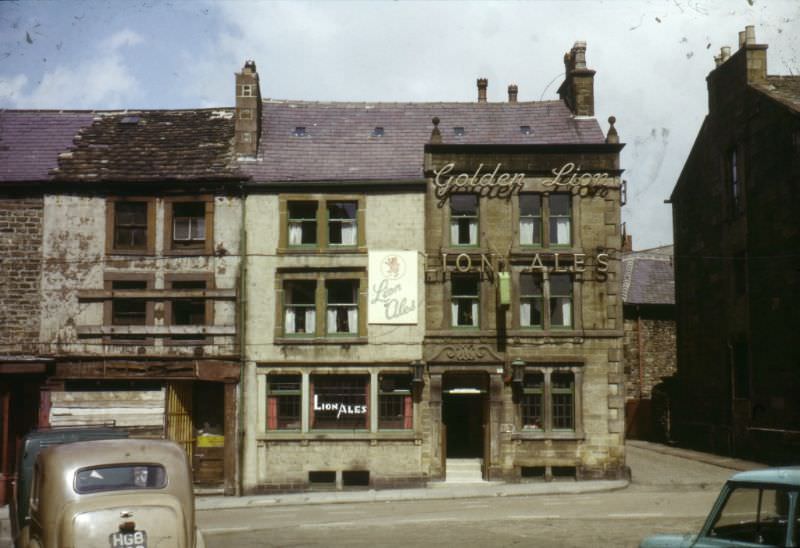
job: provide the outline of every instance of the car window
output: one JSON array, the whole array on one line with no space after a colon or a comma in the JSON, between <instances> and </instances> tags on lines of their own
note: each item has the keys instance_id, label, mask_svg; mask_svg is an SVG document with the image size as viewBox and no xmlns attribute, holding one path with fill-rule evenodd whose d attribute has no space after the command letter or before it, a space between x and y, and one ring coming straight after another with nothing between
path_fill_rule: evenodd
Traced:
<instances>
[{"instance_id":1,"label":"car window","mask_svg":"<svg viewBox=\"0 0 800 548\"><path fill-rule=\"evenodd\" d=\"M748 487L738 486L730 492L710 531L711 536L727 540L775 546L785 545L789 505L789 491L775 487Z\"/></svg>"},{"instance_id":2,"label":"car window","mask_svg":"<svg viewBox=\"0 0 800 548\"><path fill-rule=\"evenodd\" d=\"M75 492L80 493L91 493L105 491L136 489L155 489L165 487L167 482L166 472L163 466L148 464L127 464L123 465L84 468L78 471L75 478Z\"/></svg>"}]
</instances>

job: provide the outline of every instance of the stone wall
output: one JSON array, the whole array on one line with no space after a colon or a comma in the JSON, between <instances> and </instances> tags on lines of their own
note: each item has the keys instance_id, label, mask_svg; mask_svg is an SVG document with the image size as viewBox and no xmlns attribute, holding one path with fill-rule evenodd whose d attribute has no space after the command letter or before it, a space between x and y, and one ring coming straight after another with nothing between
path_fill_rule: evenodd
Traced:
<instances>
[{"instance_id":1,"label":"stone wall","mask_svg":"<svg viewBox=\"0 0 800 548\"><path fill-rule=\"evenodd\" d=\"M0 200L0 255L3 259L0 265L0 305L3 311L3 320L0 324L0 353L36 353L38 349L37 343L39 338L41 259L43 202L41 198L14 198Z\"/></svg>"},{"instance_id":2,"label":"stone wall","mask_svg":"<svg viewBox=\"0 0 800 548\"><path fill-rule=\"evenodd\" d=\"M663 313L642 311L638 314L634 308L626 306L624 324L624 368L626 380L626 399L649 399L654 385L660 383L663 377L672 376L676 370L676 328L674 319Z\"/></svg>"}]
</instances>

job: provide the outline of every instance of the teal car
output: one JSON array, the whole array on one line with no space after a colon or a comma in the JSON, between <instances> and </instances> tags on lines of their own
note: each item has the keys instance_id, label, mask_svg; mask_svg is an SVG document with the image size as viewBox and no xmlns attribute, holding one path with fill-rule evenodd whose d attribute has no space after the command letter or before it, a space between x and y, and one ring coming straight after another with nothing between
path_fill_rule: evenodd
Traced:
<instances>
[{"instance_id":1,"label":"teal car","mask_svg":"<svg viewBox=\"0 0 800 548\"><path fill-rule=\"evenodd\" d=\"M646 538L640 544L640 548L677 548L762 547L766 546L787 547L798 547L799 522L798 499L800 491L800 467L773 468L737 473L727 481L702 528L697 535L657 535Z\"/></svg>"}]
</instances>

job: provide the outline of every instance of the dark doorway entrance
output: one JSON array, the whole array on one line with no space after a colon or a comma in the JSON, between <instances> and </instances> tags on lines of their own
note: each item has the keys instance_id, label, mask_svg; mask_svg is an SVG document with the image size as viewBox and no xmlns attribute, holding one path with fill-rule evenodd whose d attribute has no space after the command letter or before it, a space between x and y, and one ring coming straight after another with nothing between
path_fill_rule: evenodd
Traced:
<instances>
[{"instance_id":1,"label":"dark doorway entrance","mask_svg":"<svg viewBox=\"0 0 800 548\"><path fill-rule=\"evenodd\" d=\"M446 453L448 458L483 458L483 394L445 393L443 396L442 415L443 422L446 426Z\"/></svg>"}]
</instances>

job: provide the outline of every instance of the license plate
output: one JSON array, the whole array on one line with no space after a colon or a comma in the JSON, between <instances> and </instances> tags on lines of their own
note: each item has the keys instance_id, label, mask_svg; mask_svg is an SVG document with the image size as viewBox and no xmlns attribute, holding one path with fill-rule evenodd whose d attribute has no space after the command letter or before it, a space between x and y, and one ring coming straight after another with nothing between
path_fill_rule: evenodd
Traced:
<instances>
[{"instance_id":1,"label":"license plate","mask_svg":"<svg viewBox=\"0 0 800 548\"><path fill-rule=\"evenodd\" d=\"M109 536L110 548L147 548L147 536L145 531L134 531L132 532L119 532L113 533Z\"/></svg>"}]
</instances>

